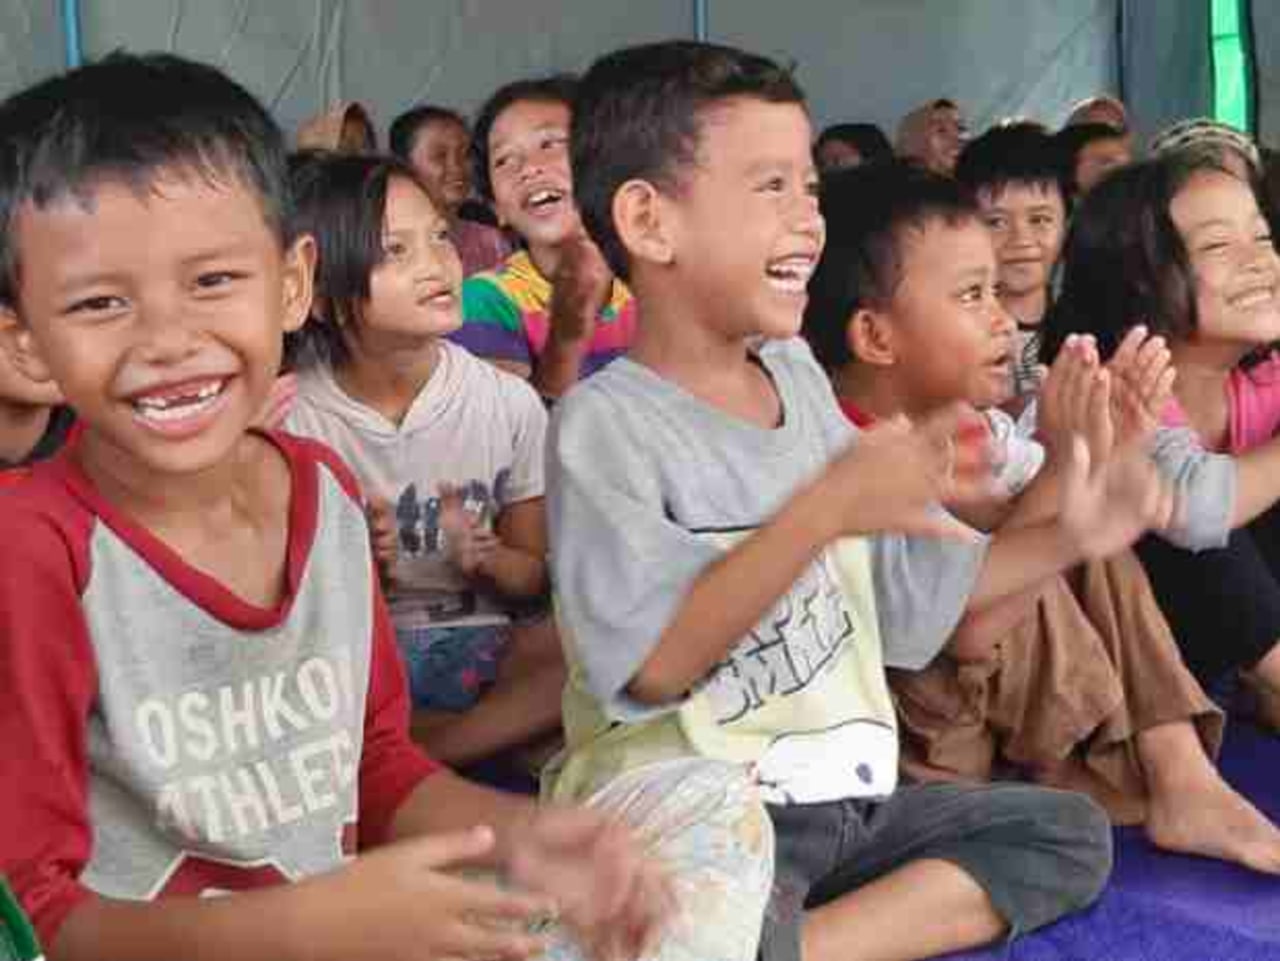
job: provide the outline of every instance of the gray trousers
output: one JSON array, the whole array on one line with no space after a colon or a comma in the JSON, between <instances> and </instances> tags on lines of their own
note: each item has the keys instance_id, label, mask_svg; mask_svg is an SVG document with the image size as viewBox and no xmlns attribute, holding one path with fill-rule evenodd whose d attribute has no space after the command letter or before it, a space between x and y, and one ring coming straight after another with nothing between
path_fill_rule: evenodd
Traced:
<instances>
[{"instance_id":1,"label":"gray trousers","mask_svg":"<svg viewBox=\"0 0 1280 961\"><path fill-rule=\"evenodd\" d=\"M1090 904L1100 893L1110 873L1112 860L1111 828L1104 812L1086 796L1019 784L981 785L934 784L903 787L884 801L850 800L816 804L768 807L775 828L776 866L773 891L766 913L760 947L762 961L800 961L800 936L805 910L825 904L914 860L938 859L954 863L978 882L1009 926L1010 937L1030 931Z\"/></svg>"}]
</instances>

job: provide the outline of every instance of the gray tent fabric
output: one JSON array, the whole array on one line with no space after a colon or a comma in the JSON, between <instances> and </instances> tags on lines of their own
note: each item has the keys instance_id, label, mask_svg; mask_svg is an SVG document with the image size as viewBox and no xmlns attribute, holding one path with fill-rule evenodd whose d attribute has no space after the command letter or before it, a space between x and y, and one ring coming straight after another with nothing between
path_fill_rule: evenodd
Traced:
<instances>
[{"instance_id":1,"label":"gray tent fabric","mask_svg":"<svg viewBox=\"0 0 1280 961\"><path fill-rule=\"evenodd\" d=\"M62 68L64 59L61 22L57 3L50 0L0 0L0 96L8 94L57 72Z\"/></svg>"},{"instance_id":2,"label":"gray tent fabric","mask_svg":"<svg viewBox=\"0 0 1280 961\"><path fill-rule=\"evenodd\" d=\"M359 100L371 110L383 145L387 126L397 113L419 102L437 102L470 114L499 84L525 76L585 68L599 53L626 44L690 34L693 26L689 0L520 0L277 0L82 0L86 56L97 56L118 47L140 50L166 50L209 61L232 74L265 101L288 132L294 132L302 121L341 100Z\"/></svg>"},{"instance_id":3,"label":"gray tent fabric","mask_svg":"<svg viewBox=\"0 0 1280 961\"><path fill-rule=\"evenodd\" d=\"M1280 145L1280 3L1269 0L1250 4L1250 24L1252 32L1252 47L1256 58L1255 89L1257 104L1257 134L1259 142L1274 146Z\"/></svg>"},{"instance_id":4,"label":"gray tent fabric","mask_svg":"<svg viewBox=\"0 0 1280 961\"><path fill-rule=\"evenodd\" d=\"M891 137L901 116L924 102L943 96L958 101L975 132L1007 116L1027 116L1055 127L1064 120L1072 103L1089 95L1118 92L1118 47L1115 39L1119 0L870 0L824 2L809 0L770 4L722 1L711 3L709 23L712 38L756 50L797 65L797 76L811 97L815 118L821 124L843 121L878 122Z\"/></svg>"},{"instance_id":5,"label":"gray tent fabric","mask_svg":"<svg viewBox=\"0 0 1280 961\"><path fill-rule=\"evenodd\" d=\"M1143 143L1168 125L1180 119L1213 115L1213 94L1210 9L1207 0L1124 0L1121 33L1124 96L1134 126Z\"/></svg>"}]
</instances>

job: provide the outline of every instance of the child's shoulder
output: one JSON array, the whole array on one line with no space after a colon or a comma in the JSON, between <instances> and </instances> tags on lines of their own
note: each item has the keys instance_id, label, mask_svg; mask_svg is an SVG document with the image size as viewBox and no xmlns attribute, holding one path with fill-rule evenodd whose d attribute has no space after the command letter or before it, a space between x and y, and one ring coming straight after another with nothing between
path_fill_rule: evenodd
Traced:
<instances>
[{"instance_id":1,"label":"child's shoulder","mask_svg":"<svg viewBox=\"0 0 1280 961\"><path fill-rule=\"evenodd\" d=\"M98 519L92 491L87 479L79 478L64 454L14 473L0 488L0 527L9 546L0 551L0 568L48 573L54 568L71 569L81 589L87 580L90 542Z\"/></svg>"},{"instance_id":2,"label":"child's shoulder","mask_svg":"<svg viewBox=\"0 0 1280 961\"><path fill-rule=\"evenodd\" d=\"M466 346L450 341L441 341L441 346L449 364L453 365L460 389L472 396L483 394L506 406L517 408L535 407L540 410L545 409L540 397L528 381L474 354Z\"/></svg>"},{"instance_id":3,"label":"child's shoulder","mask_svg":"<svg viewBox=\"0 0 1280 961\"><path fill-rule=\"evenodd\" d=\"M323 473L331 477L354 502L361 503L362 499L359 485L352 471L332 448L319 441L289 433L272 431L267 433L270 440L278 447L289 463L292 482L296 488L300 483L305 483L309 477Z\"/></svg>"}]
</instances>

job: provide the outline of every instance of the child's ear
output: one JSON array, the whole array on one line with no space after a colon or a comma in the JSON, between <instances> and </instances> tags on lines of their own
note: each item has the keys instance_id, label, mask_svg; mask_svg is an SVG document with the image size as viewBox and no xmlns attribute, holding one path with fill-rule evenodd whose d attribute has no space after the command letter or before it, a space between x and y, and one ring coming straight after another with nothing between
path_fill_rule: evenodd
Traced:
<instances>
[{"instance_id":1,"label":"child's ear","mask_svg":"<svg viewBox=\"0 0 1280 961\"><path fill-rule=\"evenodd\" d=\"M24 376L38 384L53 383L53 377L29 330L21 321L13 307L7 304L0 304L0 347L8 356L13 366Z\"/></svg>"},{"instance_id":2,"label":"child's ear","mask_svg":"<svg viewBox=\"0 0 1280 961\"><path fill-rule=\"evenodd\" d=\"M668 265L674 261L675 253L670 236L670 228L662 195L651 182L635 179L623 183L615 193L611 209L615 228L628 255L657 264Z\"/></svg>"},{"instance_id":3,"label":"child's ear","mask_svg":"<svg viewBox=\"0 0 1280 961\"><path fill-rule=\"evenodd\" d=\"M863 363L876 366L893 366L897 361L893 340L893 328L884 314L871 308L864 307L855 311L846 328L847 345L854 358Z\"/></svg>"},{"instance_id":4,"label":"child's ear","mask_svg":"<svg viewBox=\"0 0 1280 961\"><path fill-rule=\"evenodd\" d=\"M314 293L314 275L317 257L316 242L310 234L303 234L294 240L285 253L282 281L283 330L290 333L301 328L311 310Z\"/></svg>"}]
</instances>

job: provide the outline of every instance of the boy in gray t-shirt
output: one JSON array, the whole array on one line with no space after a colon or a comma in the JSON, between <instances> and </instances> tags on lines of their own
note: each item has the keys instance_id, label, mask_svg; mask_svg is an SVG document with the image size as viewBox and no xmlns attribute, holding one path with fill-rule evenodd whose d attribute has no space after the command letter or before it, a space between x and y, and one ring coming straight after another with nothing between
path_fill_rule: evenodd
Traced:
<instances>
[{"instance_id":1,"label":"boy in gray t-shirt","mask_svg":"<svg viewBox=\"0 0 1280 961\"><path fill-rule=\"evenodd\" d=\"M956 412L858 434L844 422L821 370L798 339L806 285L825 241L803 98L790 76L765 59L717 46L673 41L623 50L600 59L585 76L575 108L572 147L575 182L585 224L613 268L636 292L641 320L631 354L570 393L555 412L549 437L548 492L552 572L570 668L565 720L569 744L550 789L560 797L582 796L617 778L662 772L674 757L700 756L732 763L751 774L777 835L773 896L760 922L763 958L925 957L1033 929L1093 900L1109 873L1111 840L1104 814L1084 797L1023 786L897 788L897 732L883 665L918 666L934 656L971 597L999 597L1062 565L1122 509L1082 469L1070 486L1072 523L1032 526L1006 538L984 542L937 505L975 496L989 480L983 434Z\"/></svg>"}]
</instances>

